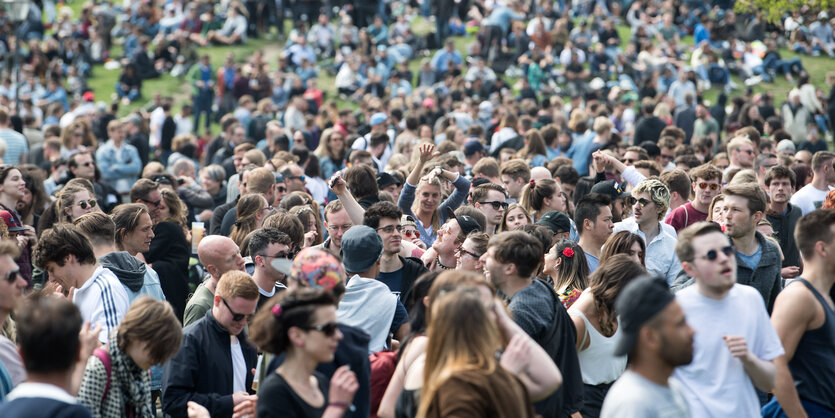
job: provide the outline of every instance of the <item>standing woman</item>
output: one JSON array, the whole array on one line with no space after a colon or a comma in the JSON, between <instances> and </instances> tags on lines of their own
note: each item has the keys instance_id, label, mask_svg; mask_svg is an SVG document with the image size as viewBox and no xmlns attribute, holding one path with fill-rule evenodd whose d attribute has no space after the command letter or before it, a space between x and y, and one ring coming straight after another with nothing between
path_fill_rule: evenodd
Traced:
<instances>
[{"instance_id":1,"label":"standing woman","mask_svg":"<svg viewBox=\"0 0 835 418\"><path fill-rule=\"evenodd\" d=\"M18 203L23 197L25 193L25 181L19 169L13 166L0 166L0 210L8 212L13 222L18 226L23 226L21 218L16 209ZM31 250L36 243L37 239L34 228L25 225L25 230L18 231L16 235L16 241L21 255L15 260L19 267L20 273L27 282L27 287L31 286L32 282L32 275Z\"/></svg>"},{"instance_id":2,"label":"standing woman","mask_svg":"<svg viewBox=\"0 0 835 418\"><path fill-rule=\"evenodd\" d=\"M518 203L512 203L504 213L502 219L499 230L501 232L516 230L525 225L532 224L533 221L528 211Z\"/></svg>"},{"instance_id":3,"label":"standing woman","mask_svg":"<svg viewBox=\"0 0 835 418\"><path fill-rule=\"evenodd\" d=\"M78 152L85 151L88 147L95 149L98 145L97 140L88 123L83 117L73 122L62 131L61 138L62 145L61 150L61 157L68 158Z\"/></svg>"},{"instance_id":4,"label":"standing woman","mask_svg":"<svg viewBox=\"0 0 835 418\"><path fill-rule=\"evenodd\" d=\"M68 183L58 194L57 204L58 216L57 223L71 223L76 219L85 214L95 211L98 206L98 203L93 194L79 181L74 183Z\"/></svg>"},{"instance_id":5,"label":"standing woman","mask_svg":"<svg viewBox=\"0 0 835 418\"><path fill-rule=\"evenodd\" d=\"M398 205L404 214L412 216L416 221L417 230L421 234L420 238L429 249L437 237L437 233L441 225L447 221L446 208L454 210L464 202L469 191L470 183L465 177L437 166L426 175L421 177L425 163L435 156L434 152L435 146L431 144L420 144L418 148L419 158L415 166L407 178L398 201ZM455 189L445 201L441 202L441 179L451 182Z\"/></svg>"},{"instance_id":6,"label":"standing woman","mask_svg":"<svg viewBox=\"0 0 835 418\"><path fill-rule=\"evenodd\" d=\"M318 147L314 152L315 156L319 158L322 178L329 179L335 172L345 168L345 157L346 151L345 142L345 138L339 130L332 128L328 128L323 131Z\"/></svg>"},{"instance_id":7,"label":"standing woman","mask_svg":"<svg viewBox=\"0 0 835 418\"><path fill-rule=\"evenodd\" d=\"M136 254L138 258L142 259L158 273L166 300L170 302L178 319L182 319L189 293L188 280L188 270L191 253L191 246L186 236L182 222L184 218L184 204L175 193L167 190L162 190L160 194L160 201L146 204L156 206L158 213L156 220L152 218L155 223L153 229L154 236L147 252Z\"/></svg>"},{"instance_id":8,"label":"standing woman","mask_svg":"<svg viewBox=\"0 0 835 418\"><path fill-rule=\"evenodd\" d=\"M646 247L643 239L638 235L628 231L620 231L611 235L606 241L603 246L600 259L601 264L607 259L617 254L624 254L628 256L634 261L642 266L645 266Z\"/></svg>"},{"instance_id":9,"label":"standing woman","mask_svg":"<svg viewBox=\"0 0 835 418\"><path fill-rule=\"evenodd\" d=\"M539 131L535 129L531 129L524 136L525 145L517 154L518 157L524 159L529 163L530 167L537 167L544 166L548 162L546 145Z\"/></svg>"},{"instance_id":10,"label":"standing woman","mask_svg":"<svg viewBox=\"0 0 835 418\"><path fill-rule=\"evenodd\" d=\"M562 192L560 185L555 181L550 179L532 180L524 186L521 192L520 204L529 213L535 222L545 214L551 211L558 211L563 213L567 213L568 206L566 197Z\"/></svg>"},{"instance_id":11,"label":"standing woman","mask_svg":"<svg viewBox=\"0 0 835 418\"><path fill-rule=\"evenodd\" d=\"M626 284L647 273L642 267L624 254L617 254L601 263L599 267L591 276L589 286L568 311L577 331L577 348L584 388L584 404L581 412L583 417L598 417L606 394L612 384L625 370L627 361L626 356L617 357L612 354L621 336L618 317L614 309L615 299Z\"/></svg>"},{"instance_id":12,"label":"standing woman","mask_svg":"<svg viewBox=\"0 0 835 418\"><path fill-rule=\"evenodd\" d=\"M300 206L295 206L289 210L289 213L298 217L304 227L305 237L304 247L308 247L318 245L323 242L323 235L322 226L318 214L311 205L302 205Z\"/></svg>"},{"instance_id":13,"label":"standing woman","mask_svg":"<svg viewBox=\"0 0 835 418\"><path fill-rule=\"evenodd\" d=\"M276 354L287 354L284 362L261 382L258 395L257 414L259 418L274 417L335 418L342 417L349 407L359 386L355 375L347 365L338 368L329 383L325 376L315 370L318 364L332 362L339 342L343 336L336 318L336 300L331 292L325 290L300 289L282 293L260 309L250 328L252 342L265 352Z\"/></svg>"},{"instance_id":14,"label":"standing woman","mask_svg":"<svg viewBox=\"0 0 835 418\"><path fill-rule=\"evenodd\" d=\"M259 229L271 209L266 199L259 193L250 193L240 198L236 206L237 212L237 219L233 227L229 236L240 248L244 248L243 244L244 240L249 233Z\"/></svg>"},{"instance_id":15,"label":"standing woman","mask_svg":"<svg viewBox=\"0 0 835 418\"><path fill-rule=\"evenodd\" d=\"M564 306L567 310L577 300L588 285L587 278L589 274L588 266L584 251L577 243L568 239L560 239L545 256L543 272L551 279L553 287Z\"/></svg>"},{"instance_id":16,"label":"standing woman","mask_svg":"<svg viewBox=\"0 0 835 418\"><path fill-rule=\"evenodd\" d=\"M143 297L136 300L127 312L118 327L118 331L109 337L109 344L103 348L97 348L87 363L78 397L79 402L89 408L94 418L105 417L121 417L156 418L156 412L151 396L149 372L151 366L166 362L179 350L182 337L182 328L169 303L148 297Z\"/></svg>"}]
</instances>

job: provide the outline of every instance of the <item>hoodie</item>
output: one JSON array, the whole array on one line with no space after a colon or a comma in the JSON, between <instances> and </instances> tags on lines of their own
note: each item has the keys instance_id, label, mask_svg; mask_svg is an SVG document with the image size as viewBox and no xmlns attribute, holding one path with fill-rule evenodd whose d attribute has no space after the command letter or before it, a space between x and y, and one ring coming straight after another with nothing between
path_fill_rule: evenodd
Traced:
<instances>
[{"instance_id":1,"label":"hoodie","mask_svg":"<svg viewBox=\"0 0 835 418\"><path fill-rule=\"evenodd\" d=\"M157 273L144 263L126 251L121 251L108 254L98 259L102 266L107 268L113 272L125 288L128 294L130 303L140 295L147 295L159 300L165 300Z\"/></svg>"}]
</instances>

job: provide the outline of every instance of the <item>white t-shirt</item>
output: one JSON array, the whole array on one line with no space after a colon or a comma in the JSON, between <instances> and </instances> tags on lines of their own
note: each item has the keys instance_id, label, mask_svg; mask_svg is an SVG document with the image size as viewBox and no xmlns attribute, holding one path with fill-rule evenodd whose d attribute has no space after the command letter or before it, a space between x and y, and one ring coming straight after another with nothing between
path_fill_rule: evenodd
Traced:
<instances>
[{"instance_id":1,"label":"white t-shirt","mask_svg":"<svg viewBox=\"0 0 835 418\"><path fill-rule=\"evenodd\" d=\"M102 324L102 330L99 335L99 341L104 344L108 343L108 337L111 332L115 331L128 309L130 304L128 295L118 278L107 268L98 265L92 277L74 292L73 303L79 308L84 322L90 322L92 327L97 323Z\"/></svg>"},{"instance_id":2,"label":"white t-shirt","mask_svg":"<svg viewBox=\"0 0 835 418\"><path fill-rule=\"evenodd\" d=\"M735 284L723 300L711 299L700 294L695 286L691 286L677 293L676 298L684 312L688 323L695 331L693 360L689 365L676 368L673 377L681 386L693 417L760 417L760 404L751 380L744 370L741 360L732 356L722 336L743 336L750 351L761 360L770 361L784 353L781 342L769 319L762 296L754 287Z\"/></svg>"},{"instance_id":3,"label":"white t-shirt","mask_svg":"<svg viewBox=\"0 0 835 418\"><path fill-rule=\"evenodd\" d=\"M686 418L690 417L688 406L680 387L675 380L670 379L669 386L661 386L628 369L621 376L612 386L606 396L602 406L600 418Z\"/></svg>"},{"instance_id":4,"label":"white t-shirt","mask_svg":"<svg viewBox=\"0 0 835 418\"><path fill-rule=\"evenodd\" d=\"M246 378L247 374L246 369L246 365L240 344L237 338L233 338L230 342L233 371L233 393L242 392L240 391L246 392Z\"/></svg>"},{"instance_id":5,"label":"white t-shirt","mask_svg":"<svg viewBox=\"0 0 835 418\"><path fill-rule=\"evenodd\" d=\"M811 184L808 184L799 190L791 197L790 202L793 206L798 206L801 210L803 215L805 215L821 207L821 204L825 199L828 192L834 188L830 187L826 190L820 190L816 188Z\"/></svg>"}]
</instances>

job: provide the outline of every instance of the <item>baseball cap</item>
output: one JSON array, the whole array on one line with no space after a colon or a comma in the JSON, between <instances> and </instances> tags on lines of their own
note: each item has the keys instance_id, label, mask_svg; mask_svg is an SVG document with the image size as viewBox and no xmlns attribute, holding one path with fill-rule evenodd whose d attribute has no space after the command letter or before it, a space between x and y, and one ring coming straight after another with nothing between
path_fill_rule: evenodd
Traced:
<instances>
[{"instance_id":1,"label":"baseball cap","mask_svg":"<svg viewBox=\"0 0 835 418\"><path fill-rule=\"evenodd\" d=\"M388 119L386 114L381 112L377 112L372 115L370 119L370 125L372 126L377 125L383 123Z\"/></svg>"},{"instance_id":2,"label":"baseball cap","mask_svg":"<svg viewBox=\"0 0 835 418\"><path fill-rule=\"evenodd\" d=\"M486 178L481 177L477 177L472 180L472 184L471 189L473 189L483 184L491 183L490 182L490 180Z\"/></svg>"},{"instance_id":3,"label":"baseball cap","mask_svg":"<svg viewBox=\"0 0 835 418\"><path fill-rule=\"evenodd\" d=\"M14 217L10 212L4 210L0 212L0 217L5 223L9 232L17 232L26 230L26 228L21 225Z\"/></svg>"},{"instance_id":4,"label":"baseball cap","mask_svg":"<svg viewBox=\"0 0 835 418\"><path fill-rule=\"evenodd\" d=\"M390 174L386 172L381 172L377 174L376 179L377 184L380 189L394 184L399 186L401 184L395 177Z\"/></svg>"},{"instance_id":5,"label":"baseball cap","mask_svg":"<svg viewBox=\"0 0 835 418\"><path fill-rule=\"evenodd\" d=\"M415 220L411 215L404 214L401 218L401 224L403 227L408 226L417 227Z\"/></svg>"},{"instance_id":6,"label":"baseball cap","mask_svg":"<svg viewBox=\"0 0 835 418\"><path fill-rule=\"evenodd\" d=\"M322 249L313 247L309 247L302 250L291 263L288 276L305 283L312 288L318 289L331 290L338 284L344 281L345 275L345 271L337 258ZM277 259L272 262L273 267L280 271L276 266L276 262L281 261L285 261L287 259Z\"/></svg>"},{"instance_id":7,"label":"baseball cap","mask_svg":"<svg viewBox=\"0 0 835 418\"><path fill-rule=\"evenodd\" d=\"M484 147L478 139L473 139L469 141L464 145L464 150L463 152L466 157L469 157L480 151L484 151L485 149Z\"/></svg>"},{"instance_id":8,"label":"baseball cap","mask_svg":"<svg viewBox=\"0 0 835 418\"><path fill-rule=\"evenodd\" d=\"M446 207L448 218L454 218L458 223L461 229L464 236L465 236L472 232L477 231L481 231L482 229L481 225L472 217L465 215L456 216L454 212L450 207Z\"/></svg>"},{"instance_id":9,"label":"baseball cap","mask_svg":"<svg viewBox=\"0 0 835 418\"><path fill-rule=\"evenodd\" d=\"M358 273L367 271L378 261L382 254L383 250L383 244L382 240L375 230L368 226L364 225L358 225L349 229L342 237L342 244L340 252L343 259L343 265L348 272Z\"/></svg>"},{"instance_id":10,"label":"baseball cap","mask_svg":"<svg viewBox=\"0 0 835 418\"><path fill-rule=\"evenodd\" d=\"M605 180L594 185L590 192L593 193L599 193L604 194L614 199L628 197L632 195L626 190L626 182L619 183L614 180Z\"/></svg>"},{"instance_id":11,"label":"baseball cap","mask_svg":"<svg viewBox=\"0 0 835 418\"><path fill-rule=\"evenodd\" d=\"M620 314L620 323L621 337L615 349L614 354L620 356L629 354L636 344L641 327L663 310L674 300L675 296L671 293L665 280L660 277L645 275L628 283L617 297L614 310Z\"/></svg>"},{"instance_id":12,"label":"baseball cap","mask_svg":"<svg viewBox=\"0 0 835 418\"><path fill-rule=\"evenodd\" d=\"M83 93L82 97L85 102L91 102L95 101L95 95L92 91L88 91L84 93Z\"/></svg>"},{"instance_id":13,"label":"baseball cap","mask_svg":"<svg viewBox=\"0 0 835 418\"><path fill-rule=\"evenodd\" d=\"M538 220L536 224L545 226L552 230L556 234L570 231L571 227L570 220L566 214L558 211L549 211Z\"/></svg>"}]
</instances>

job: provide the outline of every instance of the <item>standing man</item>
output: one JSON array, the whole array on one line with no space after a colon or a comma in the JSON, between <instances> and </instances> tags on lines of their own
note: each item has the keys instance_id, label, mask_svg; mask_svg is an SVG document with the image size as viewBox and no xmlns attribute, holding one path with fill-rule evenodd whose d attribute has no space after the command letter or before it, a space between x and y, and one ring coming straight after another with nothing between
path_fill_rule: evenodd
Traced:
<instances>
[{"instance_id":1,"label":"standing man","mask_svg":"<svg viewBox=\"0 0 835 418\"><path fill-rule=\"evenodd\" d=\"M770 222L779 242L784 258L782 264L781 276L786 279L796 278L799 274L802 263L794 235L795 227L802 214L801 209L791 204L790 199L796 187L796 177L794 171L782 165L776 165L766 172L764 182L770 198L765 218Z\"/></svg>"},{"instance_id":2,"label":"standing man","mask_svg":"<svg viewBox=\"0 0 835 418\"><path fill-rule=\"evenodd\" d=\"M324 210L324 223L329 235L325 241L317 247L329 250L335 254L339 254L341 247L341 243L342 237L346 231L354 225L344 206L341 197L340 199L331 201L327 204Z\"/></svg>"},{"instance_id":3,"label":"standing man","mask_svg":"<svg viewBox=\"0 0 835 418\"><path fill-rule=\"evenodd\" d=\"M273 267L273 260L288 259L287 266L292 258L292 241L288 235L275 228L266 227L255 231L249 236L249 253L255 265L252 277L258 287L259 292L258 309L280 290L286 289L285 274Z\"/></svg>"},{"instance_id":4,"label":"standing man","mask_svg":"<svg viewBox=\"0 0 835 418\"><path fill-rule=\"evenodd\" d=\"M665 215L670 198L670 191L661 181L654 179L648 179L638 184L631 192L634 202L632 209L633 216L614 225L613 233L625 230L638 235L645 241L646 251L646 269L650 272L665 278L671 284L681 270L680 263L675 253L676 238L668 234L661 226L661 220Z\"/></svg>"},{"instance_id":5,"label":"standing man","mask_svg":"<svg viewBox=\"0 0 835 418\"><path fill-rule=\"evenodd\" d=\"M0 107L0 138L6 145L6 150L3 159L4 164L17 165L26 163L28 159L28 142L25 136L19 133L11 128L11 118L7 109Z\"/></svg>"},{"instance_id":6,"label":"standing man","mask_svg":"<svg viewBox=\"0 0 835 418\"><path fill-rule=\"evenodd\" d=\"M471 192L473 206L484 214L486 219L486 228L485 233L491 236L495 234L501 224L502 218L508 206L507 199L507 195L504 188L498 184L490 183L486 183L474 188Z\"/></svg>"},{"instance_id":7,"label":"standing man","mask_svg":"<svg viewBox=\"0 0 835 418\"><path fill-rule=\"evenodd\" d=\"M715 196L721 193L722 172L712 164L708 163L692 169L689 174L692 179L691 187L695 195L693 200L682 205L671 212L667 217L665 222L674 227L676 231L680 231L686 227L694 223L706 220L711 202Z\"/></svg>"},{"instance_id":8,"label":"standing man","mask_svg":"<svg viewBox=\"0 0 835 418\"><path fill-rule=\"evenodd\" d=\"M589 273L594 272L598 266L602 247L605 242L612 233L614 226L610 204L610 199L605 195L594 193L585 196L579 201L575 210L575 220L579 236L578 244L583 248L589 268Z\"/></svg>"},{"instance_id":9,"label":"standing man","mask_svg":"<svg viewBox=\"0 0 835 418\"><path fill-rule=\"evenodd\" d=\"M760 416L760 404L754 388L770 392L774 387L776 371L773 360L784 354L779 338L770 322L761 295L753 289L736 283L736 262L733 245L717 224L710 222L700 222L680 231L676 251L685 272L695 279L695 285L678 292L676 299L683 309L688 323L695 331L695 347L699 347L698 355L689 365L677 367L673 377L680 383L691 410L691 416L700 417Z\"/></svg>"},{"instance_id":10,"label":"standing man","mask_svg":"<svg viewBox=\"0 0 835 418\"><path fill-rule=\"evenodd\" d=\"M621 222L629 213L631 209L629 204L626 200L631 196L630 192L626 190L627 183L619 183L614 180L605 180L595 184L591 189L590 193L598 193L606 195L610 198L610 206L613 218L613 222Z\"/></svg>"},{"instance_id":11,"label":"standing man","mask_svg":"<svg viewBox=\"0 0 835 418\"><path fill-rule=\"evenodd\" d=\"M406 305L413 284L420 275L429 271L418 258L400 256L402 236L402 227L401 222L402 212L398 206L390 202L385 201L372 204L364 214L363 224L374 229L383 241L383 250L380 261L380 271L376 279L384 283L393 294L397 295L408 311L412 307Z\"/></svg>"},{"instance_id":12,"label":"standing man","mask_svg":"<svg viewBox=\"0 0 835 418\"><path fill-rule=\"evenodd\" d=\"M791 198L790 202L801 209L803 216L819 208L825 199L828 192L833 189L832 184L835 184L835 167L833 167L833 161L835 161L835 153L827 151L818 151L812 156L811 167L813 174L812 182L806 185L796 192Z\"/></svg>"},{"instance_id":13,"label":"standing man","mask_svg":"<svg viewBox=\"0 0 835 418\"><path fill-rule=\"evenodd\" d=\"M27 282L20 274L20 270L15 261L20 252L15 242L3 239L0 243L0 276L7 280L0 280L0 322L4 323L16 307L17 303L23 298L23 290L27 287ZM10 389L22 383L26 378L26 373L15 343L5 336L0 336L0 399L4 398Z\"/></svg>"},{"instance_id":14,"label":"standing man","mask_svg":"<svg viewBox=\"0 0 835 418\"><path fill-rule=\"evenodd\" d=\"M259 294L257 286L250 276L242 272L231 272L218 284L211 309L191 326L184 328L182 344L178 353L167 363L163 377L162 405L164 414L173 417L187 417L187 402L193 401L205 407L212 416L231 416L235 407L248 402L253 416L257 397L252 389L253 374L257 359L257 349L248 342L244 331L249 316L255 313Z\"/></svg>"},{"instance_id":15,"label":"standing man","mask_svg":"<svg viewBox=\"0 0 835 418\"><path fill-rule=\"evenodd\" d=\"M532 279L541 262L544 251L539 240L523 231L511 231L498 234L490 238L487 251L480 259L484 266L484 275L509 301L508 308L517 324L541 346L545 349L562 374L564 384L550 396L534 405L537 413L547 417L568 416L579 412L582 406L583 386L576 349L576 332L569 316L552 288L543 281Z\"/></svg>"},{"instance_id":16,"label":"standing man","mask_svg":"<svg viewBox=\"0 0 835 418\"><path fill-rule=\"evenodd\" d=\"M731 170L736 168L749 169L753 168L755 153L753 142L745 136L737 136L728 143L727 150L730 161L730 165L725 170L723 174L727 174Z\"/></svg>"},{"instance_id":17,"label":"standing man","mask_svg":"<svg viewBox=\"0 0 835 418\"><path fill-rule=\"evenodd\" d=\"M191 68L188 75L188 79L192 81L193 91L194 113L194 122L193 127L195 134L199 134L199 123L201 114L205 114L205 132L209 132L211 120L211 111L214 98L214 72L211 65L209 56L205 54L200 59L199 63Z\"/></svg>"},{"instance_id":18,"label":"standing man","mask_svg":"<svg viewBox=\"0 0 835 418\"><path fill-rule=\"evenodd\" d=\"M109 334L117 329L119 323L129 308L129 299L127 293L113 272L98 263L89 240L73 227L57 225L44 232L36 249L34 260L35 265L48 272L50 281L58 282L61 288L72 293L72 300L79 308L85 322L101 324L102 329L98 337L99 342L106 344L109 340Z\"/></svg>"},{"instance_id":19,"label":"standing man","mask_svg":"<svg viewBox=\"0 0 835 418\"><path fill-rule=\"evenodd\" d=\"M835 307L831 296L835 277L835 254L829 250L835 245L835 210L814 211L801 218L797 225L796 236L798 245L805 261L803 277L788 285L778 297L775 303L771 321L785 350L785 355L776 358L777 380L774 389L775 397L764 408L764 412L779 410L790 416L832 416L835 410L835 387L832 380L835 373L835 323Z\"/></svg>"},{"instance_id":20,"label":"standing man","mask_svg":"<svg viewBox=\"0 0 835 418\"><path fill-rule=\"evenodd\" d=\"M228 237L216 235L210 235L203 238L198 245L198 257L205 270L209 273L209 278L199 285L185 307L184 320L184 327L202 318L207 311L211 309L213 298L218 284L222 276L229 271L238 271L245 272L245 263L235 242Z\"/></svg>"},{"instance_id":21,"label":"standing man","mask_svg":"<svg viewBox=\"0 0 835 418\"><path fill-rule=\"evenodd\" d=\"M125 142L125 132L122 122L118 120L111 120L106 127L110 139L96 151L96 163L101 172L101 177L103 182L114 189L122 196L128 195L132 185L136 182L142 169L141 160L137 149L132 145Z\"/></svg>"},{"instance_id":22,"label":"standing man","mask_svg":"<svg viewBox=\"0 0 835 418\"><path fill-rule=\"evenodd\" d=\"M506 190L508 196L507 203L514 203L519 201L522 188L530 182L531 175L529 165L525 160L519 159L514 159L506 162L501 165L500 172L501 180Z\"/></svg>"},{"instance_id":23,"label":"standing man","mask_svg":"<svg viewBox=\"0 0 835 418\"><path fill-rule=\"evenodd\" d=\"M674 380L670 379L676 367L687 365L692 361L694 350L694 331L687 323L684 312L665 282L660 278L643 277L635 280L626 285L616 300L615 306L620 318L620 331L622 336L614 354L619 356L628 355L628 368L611 387L604 401L601 412L601 418L628 417L689 417L689 409L680 385Z\"/></svg>"}]
</instances>

